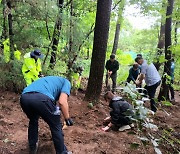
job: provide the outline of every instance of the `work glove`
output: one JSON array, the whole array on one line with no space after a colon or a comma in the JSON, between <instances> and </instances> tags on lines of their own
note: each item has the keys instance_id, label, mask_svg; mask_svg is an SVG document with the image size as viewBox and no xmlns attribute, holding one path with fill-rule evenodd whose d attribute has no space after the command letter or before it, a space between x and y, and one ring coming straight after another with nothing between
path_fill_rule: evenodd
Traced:
<instances>
[{"instance_id":1,"label":"work glove","mask_svg":"<svg viewBox=\"0 0 180 154\"><path fill-rule=\"evenodd\" d=\"M72 126L73 124L73 120L70 118L66 119L65 120L67 126Z\"/></svg>"}]
</instances>

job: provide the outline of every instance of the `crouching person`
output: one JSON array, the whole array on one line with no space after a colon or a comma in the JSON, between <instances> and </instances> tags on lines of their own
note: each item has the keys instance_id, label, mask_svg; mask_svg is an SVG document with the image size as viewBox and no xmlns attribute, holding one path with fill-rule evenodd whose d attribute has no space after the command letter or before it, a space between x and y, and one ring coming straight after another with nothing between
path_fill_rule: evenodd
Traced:
<instances>
[{"instance_id":1,"label":"crouching person","mask_svg":"<svg viewBox=\"0 0 180 154\"><path fill-rule=\"evenodd\" d=\"M132 124L131 118L129 118L133 116L133 110L132 112L133 107L128 102L124 100L120 97L115 96L112 92L108 91L104 96L104 100L105 98L106 102L109 102L109 106L112 110L110 112L110 116L103 120L105 120L105 122L109 122L107 126L101 129L104 131L105 131L109 130L112 126L115 126L119 128L119 131L122 131L132 128L128 125Z\"/></svg>"}]
</instances>

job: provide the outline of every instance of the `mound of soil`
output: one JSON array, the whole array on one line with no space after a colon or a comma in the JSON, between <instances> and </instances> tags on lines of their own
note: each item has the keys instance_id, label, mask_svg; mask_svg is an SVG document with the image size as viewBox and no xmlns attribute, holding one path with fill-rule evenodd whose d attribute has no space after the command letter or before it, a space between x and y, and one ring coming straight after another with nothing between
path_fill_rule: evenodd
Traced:
<instances>
[{"instance_id":1,"label":"mound of soil","mask_svg":"<svg viewBox=\"0 0 180 154\"><path fill-rule=\"evenodd\" d=\"M84 95L85 94L80 93L76 96L70 96L69 101L70 113L75 123L74 126L65 128L64 131L65 143L68 149L74 153L72 154L133 154L131 153L138 154L145 153L142 147L135 149L130 148L131 143L140 143L140 142L136 135L130 135L131 130L124 132L120 132L111 130L108 132L104 132L99 129L103 127L103 119L108 115L109 111L108 104L103 101L91 108L88 107L88 102L83 101ZM28 120L25 115L22 111L19 104L19 95L11 92L5 91L1 91L0 100L0 154L28 154L27 132L28 124ZM158 111L154 118L154 122L158 125L160 129L166 129L173 128L177 138L180 132L180 113L179 115L180 107L180 97L176 92L176 98L177 102L171 107L166 107L163 109L167 112L162 111ZM51 139L51 134L48 125L44 121L40 119L39 122L39 147L38 154L55 154L54 146ZM154 150L150 144L146 148L146 153L153 154ZM163 152L169 151L171 147L162 145L160 148Z\"/></svg>"}]
</instances>

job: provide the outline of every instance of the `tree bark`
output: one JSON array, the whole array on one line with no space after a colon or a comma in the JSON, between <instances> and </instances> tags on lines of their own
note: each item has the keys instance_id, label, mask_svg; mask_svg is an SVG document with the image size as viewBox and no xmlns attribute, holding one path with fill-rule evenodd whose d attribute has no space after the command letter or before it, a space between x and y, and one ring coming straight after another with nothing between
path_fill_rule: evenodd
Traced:
<instances>
[{"instance_id":1,"label":"tree bark","mask_svg":"<svg viewBox=\"0 0 180 154\"><path fill-rule=\"evenodd\" d=\"M165 39L165 24L162 23L162 20L161 23L160 32L159 39L157 47L157 55L156 62L154 64L157 70L159 71L159 69L161 65L160 61L159 60L159 56L160 56L164 53Z\"/></svg>"},{"instance_id":2,"label":"tree bark","mask_svg":"<svg viewBox=\"0 0 180 154\"><path fill-rule=\"evenodd\" d=\"M14 58L14 52L13 37L13 25L12 27L13 24L11 10L12 9L11 5L11 1L9 0L7 2L7 6L9 10L8 16L8 20L9 34L10 48L10 59L13 60Z\"/></svg>"},{"instance_id":3,"label":"tree bark","mask_svg":"<svg viewBox=\"0 0 180 154\"><path fill-rule=\"evenodd\" d=\"M170 47L172 43L171 42L171 34L172 16L173 6L174 0L168 0L168 3L166 15L165 32L165 58L167 61L165 62L163 75L162 80L162 84L158 99L160 100L164 100L164 98L167 100L169 100L169 85L168 81L169 82L167 78L167 75L170 76L171 60L171 56L172 54L170 49L168 48Z\"/></svg>"},{"instance_id":4,"label":"tree bark","mask_svg":"<svg viewBox=\"0 0 180 154\"><path fill-rule=\"evenodd\" d=\"M116 29L115 34L113 47L112 52L112 54L116 54L117 49L118 47L119 37L120 29L122 21L122 16L125 4L125 0L122 0L120 4L119 5L118 20L117 18Z\"/></svg>"},{"instance_id":5,"label":"tree bark","mask_svg":"<svg viewBox=\"0 0 180 154\"><path fill-rule=\"evenodd\" d=\"M59 12L56 23L55 24L53 35L52 40L52 49L53 51L51 53L50 66L51 70L52 68L53 70L56 63L56 53L59 42L60 33L62 24L62 16L63 4L64 0L57 0L57 4L59 8Z\"/></svg>"},{"instance_id":6,"label":"tree bark","mask_svg":"<svg viewBox=\"0 0 180 154\"><path fill-rule=\"evenodd\" d=\"M109 29L110 17L112 0L98 0L97 3L97 8L96 19L94 37L93 50L92 55L90 71L90 74L88 82L87 90L85 95L85 99L88 100L98 101L99 99L102 87L102 83L103 79L104 68L106 53L108 37Z\"/></svg>"},{"instance_id":7,"label":"tree bark","mask_svg":"<svg viewBox=\"0 0 180 154\"><path fill-rule=\"evenodd\" d=\"M180 22L178 21L175 22L175 26L174 33L175 31L174 41L174 45L177 45L178 39L177 38L177 34L178 26Z\"/></svg>"},{"instance_id":8,"label":"tree bark","mask_svg":"<svg viewBox=\"0 0 180 154\"><path fill-rule=\"evenodd\" d=\"M7 31L6 20L7 20L6 11L5 12L6 8L6 0L4 0L2 1L3 7L3 28L2 32L1 39L5 39L3 40L7 39L8 35L7 33L8 29Z\"/></svg>"},{"instance_id":9,"label":"tree bark","mask_svg":"<svg viewBox=\"0 0 180 154\"><path fill-rule=\"evenodd\" d=\"M67 71L67 77L71 82L72 71L72 67L75 62L77 58L77 54L74 53L73 48L73 26L74 28L73 19L73 0L71 0L70 5L70 22L69 37L69 44L68 59L69 57L67 65L68 68Z\"/></svg>"}]
</instances>

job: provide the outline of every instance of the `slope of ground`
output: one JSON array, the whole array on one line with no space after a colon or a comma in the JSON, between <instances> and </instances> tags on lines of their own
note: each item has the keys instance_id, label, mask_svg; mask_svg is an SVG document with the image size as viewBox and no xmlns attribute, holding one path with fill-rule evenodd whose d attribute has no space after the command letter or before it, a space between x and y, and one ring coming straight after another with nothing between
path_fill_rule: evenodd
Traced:
<instances>
[{"instance_id":1,"label":"slope of ground","mask_svg":"<svg viewBox=\"0 0 180 154\"><path fill-rule=\"evenodd\" d=\"M131 143L135 142L139 144L139 141L135 135L128 134L128 131L124 132L111 131L107 132L103 132L99 129L103 126L103 120L108 114L109 109L107 104L103 101L91 109L87 108L87 102L83 101L84 95L80 93L76 96L70 96L69 101L70 109L70 113L75 123L74 126L66 128L64 131L65 138L65 142L69 150L73 152L73 154L138 154L145 153L143 148L133 149L130 148ZM1 91L0 94L0 154L28 154L27 134L28 120L25 115L22 111L19 104L19 95L11 92L5 91L6 92ZM155 123L159 126L160 129L171 128L175 130L177 137L179 137L180 129L180 113L179 115L180 107L180 98L178 94L176 94L177 103L171 107L165 108L169 115L162 111L158 111L154 119ZM51 135L49 129L47 125L44 121L40 119L39 124L39 154L55 154L54 148L53 144L51 140ZM151 145L146 147L148 154L155 153ZM164 152L168 150L171 150L169 146L162 146L161 149Z\"/></svg>"}]
</instances>

